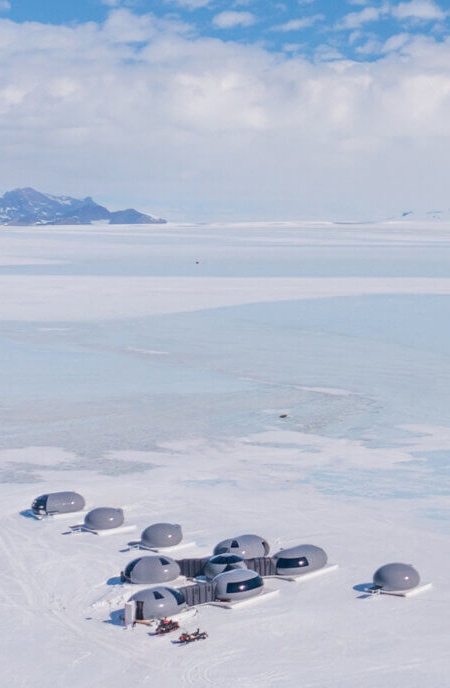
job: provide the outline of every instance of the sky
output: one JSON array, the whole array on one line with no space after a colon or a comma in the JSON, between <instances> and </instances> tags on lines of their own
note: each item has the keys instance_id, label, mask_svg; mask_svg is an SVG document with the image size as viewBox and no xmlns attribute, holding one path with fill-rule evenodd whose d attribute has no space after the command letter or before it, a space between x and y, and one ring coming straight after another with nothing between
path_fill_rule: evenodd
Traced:
<instances>
[{"instance_id":1,"label":"sky","mask_svg":"<svg viewBox=\"0 0 450 688\"><path fill-rule=\"evenodd\" d=\"M337 219L371 220L392 217L408 211L447 210L450 206L447 180L450 172L450 1L292 0L283 3L258 0L77 0L73 2L46 0L0 0L0 192L27 185L55 195L89 196L113 210L129 206L175 221Z\"/></svg>"}]
</instances>

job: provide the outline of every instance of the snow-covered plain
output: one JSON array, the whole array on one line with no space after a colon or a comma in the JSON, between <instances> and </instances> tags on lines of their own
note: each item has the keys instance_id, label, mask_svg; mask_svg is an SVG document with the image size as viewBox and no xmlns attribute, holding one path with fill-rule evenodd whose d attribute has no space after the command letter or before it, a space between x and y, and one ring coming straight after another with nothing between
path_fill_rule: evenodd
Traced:
<instances>
[{"instance_id":1,"label":"snow-covered plain","mask_svg":"<svg viewBox=\"0 0 450 688\"><path fill-rule=\"evenodd\" d=\"M437 688L449 686L450 446L450 225L444 224L339 225L278 223L274 225L2 228L0 235L0 400L1 606L2 613L1 674L8 688L35 686L100 686L229 687ZM207 629L209 640L187 647L173 646L171 637L151 638L144 626L125 632L116 613L135 589L117 584L117 575L136 553L126 551L129 533L100 538L86 534L65 534L80 518L37 522L23 514L37 495L67 489L80 491L90 506L122 506L138 532L158 521L181 523L186 538L197 544L179 555L207 556L219 540L251 531L264 536L275 550L307 542L323 547L338 571L301 584L270 581L280 594L233 610L205 607L185 627ZM365 598L360 589L380 565L393 561L412 563L433 589L413 598Z\"/></svg>"}]
</instances>

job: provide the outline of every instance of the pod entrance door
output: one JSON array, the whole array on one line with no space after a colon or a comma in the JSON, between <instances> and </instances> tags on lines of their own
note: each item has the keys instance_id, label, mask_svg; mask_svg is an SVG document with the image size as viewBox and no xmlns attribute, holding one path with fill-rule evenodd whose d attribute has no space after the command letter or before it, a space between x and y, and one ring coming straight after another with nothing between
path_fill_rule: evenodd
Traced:
<instances>
[{"instance_id":1,"label":"pod entrance door","mask_svg":"<svg viewBox=\"0 0 450 688\"><path fill-rule=\"evenodd\" d=\"M141 599L140 601L136 601L136 614L135 619L138 621L143 621L144 619L144 611L143 606L144 608L144 603Z\"/></svg>"}]
</instances>

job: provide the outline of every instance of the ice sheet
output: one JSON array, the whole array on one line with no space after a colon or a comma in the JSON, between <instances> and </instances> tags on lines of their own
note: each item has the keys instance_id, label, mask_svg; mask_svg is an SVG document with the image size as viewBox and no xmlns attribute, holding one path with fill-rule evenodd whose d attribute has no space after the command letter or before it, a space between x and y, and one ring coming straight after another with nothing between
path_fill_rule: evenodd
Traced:
<instances>
[{"instance_id":1,"label":"ice sheet","mask_svg":"<svg viewBox=\"0 0 450 688\"><path fill-rule=\"evenodd\" d=\"M2 577L2 674L11 688L37 683L85 688L95 675L98 685L218 686L327 686L351 688L448 686L448 614L450 403L449 366L450 228L379 226L283 226L129 228L6 229L0 240L5 255L15 256L15 264L0 268L0 367L1 401L0 477ZM131 595L130 586L111 585L131 557L126 538L68 538L58 521L38 522L22 516L38 494L69 489L83 493L89 506L120 505L139 532L154 522L177 522L196 544L198 556L206 556L220 539L244 532L259 532L272 545L272 551L306 542L322 546L339 566L336 574L298 587L280 582L279 594L262 605L250 605L228 621L220 610L203 607L192 623L209 631L208 647L175 648L168 638L151 639L143 627L125 633L120 626L120 605ZM433 589L410 599L361 600L358 592L381 564L398 560L413 564Z\"/></svg>"}]
</instances>

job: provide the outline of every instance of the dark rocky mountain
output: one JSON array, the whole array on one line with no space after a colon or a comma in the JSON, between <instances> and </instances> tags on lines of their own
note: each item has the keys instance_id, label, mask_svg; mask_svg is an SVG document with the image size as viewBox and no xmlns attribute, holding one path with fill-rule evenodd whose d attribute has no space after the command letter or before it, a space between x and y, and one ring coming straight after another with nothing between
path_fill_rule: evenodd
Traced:
<instances>
[{"instance_id":1,"label":"dark rocky mountain","mask_svg":"<svg viewBox=\"0 0 450 688\"><path fill-rule=\"evenodd\" d=\"M78 199L67 196L55 196L39 192L31 188L22 188L7 192L0 198L0 225L45 225L68 224L91 224L95 222L103 222L111 224L165 224L166 220L149 216L133 209L129 209L111 212L105 207L95 203L91 197Z\"/></svg>"}]
</instances>

